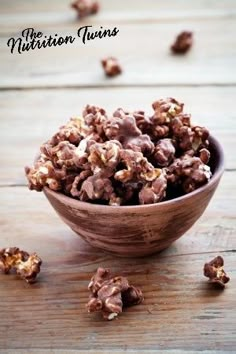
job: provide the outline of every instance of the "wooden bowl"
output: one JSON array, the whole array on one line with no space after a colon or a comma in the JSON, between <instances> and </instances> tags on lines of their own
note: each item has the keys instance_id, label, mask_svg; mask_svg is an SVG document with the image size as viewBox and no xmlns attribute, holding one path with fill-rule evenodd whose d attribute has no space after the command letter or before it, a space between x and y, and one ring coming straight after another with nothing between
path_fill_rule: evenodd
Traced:
<instances>
[{"instance_id":1,"label":"wooden bowl","mask_svg":"<svg viewBox=\"0 0 236 354\"><path fill-rule=\"evenodd\" d=\"M132 257L149 255L167 248L173 242L184 234L198 219L202 215L213 195L217 187L223 173L224 167L224 158L222 148L215 138L210 137L211 164L213 175L209 183L193 192L174 199L155 204L131 206L110 206L94 204L79 201L69 197L61 193L52 191L48 187L44 188L44 192L51 204L62 219L75 232L91 245L119 256Z\"/></svg>"}]
</instances>

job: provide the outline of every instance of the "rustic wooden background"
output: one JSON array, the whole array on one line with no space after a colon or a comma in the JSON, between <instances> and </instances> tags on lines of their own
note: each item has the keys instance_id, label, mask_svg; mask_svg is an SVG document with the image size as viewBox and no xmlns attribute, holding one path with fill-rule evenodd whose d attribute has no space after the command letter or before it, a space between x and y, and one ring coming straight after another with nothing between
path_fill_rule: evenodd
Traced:
<instances>
[{"instance_id":1,"label":"rustic wooden background","mask_svg":"<svg viewBox=\"0 0 236 354\"><path fill-rule=\"evenodd\" d=\"M0 275L0 353L105 353L126 352L155 353L159 350L165 353L208 353L236 351L236 220L236 156L235 151L236 129L235 90L236 80L236 0L160 1L146 0L100 1L102 9L99 14L83 21L78 21L67 0L48 1L12 0L0 0L0 133L1 155L0 159L1 229L0 247L18 246L25 250L38 252L44 262L38 282L31 286L13 275ZM28 191L23 172L23 166L31 163L40 143L44 141L70 116L79 114L86 103L104 106L110 111L120 106L134 109L142 108L150 110L150 105L156 98L173 96L186 103L186 110L193 113L194 120L207 126L223 145L226 156L226 170L219 188L206 212L191 230L166 251L151 257L140 259L121 259L112 257L87 245L63 224L49 205L43 194ZM145 301L142 305L128 309L114 322L103 322L100 316L86 314L85 305L88 295L86 288L92 274L98 266L109 267L117 273L127 275L132 282L143 289ZM6 44L8 38L19 34L25 27L32 27L45 33L74 34L79 26L87 24L106 28L117 26L120 30L119 35L112 39L96 40L87 44L65 46L20 54L11 54ZM231 280L224 292L211 288L202 274L203 263L218 254L223 255ZM170 55L169 46L176 34L183 29L194 31L195 43L188 55L180 57ZM125 69L123 75L111 80L104 77L99 60L106 55L117 56Z\"/></svg>"}]
</instances>

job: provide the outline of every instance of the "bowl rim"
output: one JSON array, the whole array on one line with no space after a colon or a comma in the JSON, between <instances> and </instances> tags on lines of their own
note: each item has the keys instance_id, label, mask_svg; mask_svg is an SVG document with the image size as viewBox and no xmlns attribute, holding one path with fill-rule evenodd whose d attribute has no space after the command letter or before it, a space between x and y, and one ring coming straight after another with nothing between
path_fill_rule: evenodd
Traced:
<instances>
[{"instance_id":1,"label":"bowl rim","mask_svg":"<svg viewBox=\"0 0 236 354\"><path fill-rule=\"evenodd\" d=\"M90 209L97 212L102 211L118 212L122 211L131 212L135 212L142 209L149 209L156 208L156 209L180 202L190 199L195 196L210 188L216 181L220 179L224 171L225 160L224 155L223 149L221 145L217 139L210 134L209 141L210 142L209 146L213 145L219 156L219 159L212 177L208 183L200 187L194 191L176 198L153 204L136 205L132 205L114 206L98 204L86 202L81 201L68 196L60 192L54 191L48 187L44 187L43 190L46 195L50 194L57 199L59 199L67 204L69 204L74 208Z\"/></svg>"}]
</instances>

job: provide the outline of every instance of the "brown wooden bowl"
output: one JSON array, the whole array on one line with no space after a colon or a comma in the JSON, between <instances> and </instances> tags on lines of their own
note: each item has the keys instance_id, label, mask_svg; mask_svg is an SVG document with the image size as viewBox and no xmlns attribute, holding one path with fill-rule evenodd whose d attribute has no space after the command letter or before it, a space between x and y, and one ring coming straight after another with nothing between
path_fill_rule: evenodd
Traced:
<instances>
[{"instance_id":1,"label":"brown wooden bowl","mask_svg":"<svg viewBox=\"0 0 236 354\"><path fill-rule=\"evenodd\" d=\"M91 245L119 256L132 257L149 255L167 248L170 244L183 235L198 219L202 215L213 195L218 185L224 170L224 160L223 151L216 138L210 137L211 167L213 175L209 183L189 194L170 200L156 204L129 206L112 206L93 204L76 200L58 192L53 191L46 187L44 188L44 192L51 204L62 219L73 230Z\"/></svg>"}]
</instances>

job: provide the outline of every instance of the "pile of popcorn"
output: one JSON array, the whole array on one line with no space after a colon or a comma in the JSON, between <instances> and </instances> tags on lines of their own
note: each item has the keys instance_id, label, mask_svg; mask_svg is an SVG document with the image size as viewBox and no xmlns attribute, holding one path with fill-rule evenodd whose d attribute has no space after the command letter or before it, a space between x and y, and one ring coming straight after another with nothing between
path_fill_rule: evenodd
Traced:
<instances>
[{"instance_id":1,"label":"pile of popcorn","mask_svg":"<svg viewBox=\"0 0 236 354\"><path fill-rule=\"evenodd\" d=\"M108 115L103 108L87 105L83 112L82 117L72 118L66 125L62 126L54 136L41 146L39 156L33 167L26 167L25 171L29 182L29 188L40 192L45 186L82 201L106 204L113 206L157 203L181 195L192 192L209 181L212 174L208 165L210 157L209 147L209 131L204 127L192 125L190 114L183 113L183 104L172 98L156 100L152 105L154 111L151 117L142 111L128 112L119 107L112 115Z\"/></svg>"}]
</instances>

